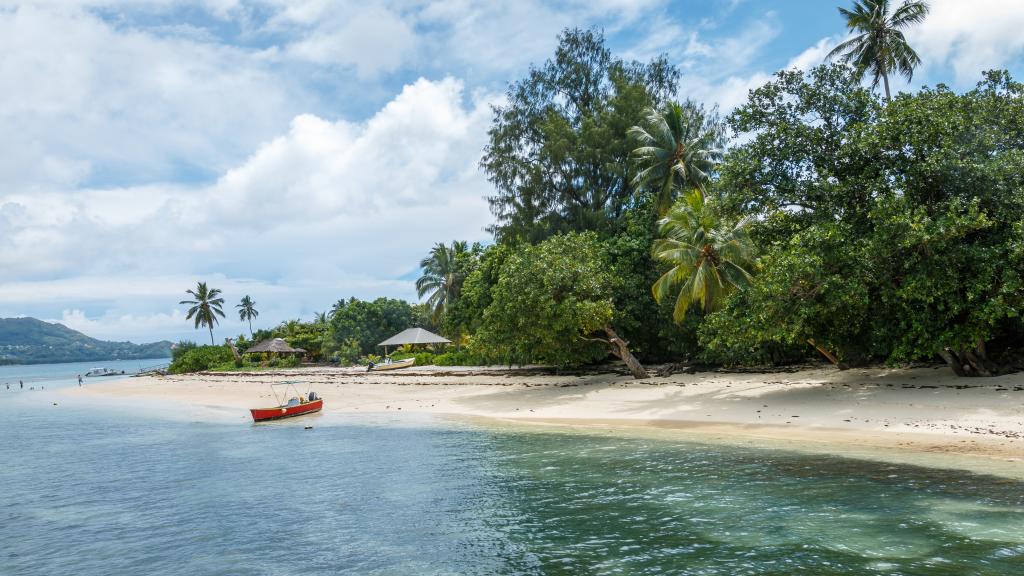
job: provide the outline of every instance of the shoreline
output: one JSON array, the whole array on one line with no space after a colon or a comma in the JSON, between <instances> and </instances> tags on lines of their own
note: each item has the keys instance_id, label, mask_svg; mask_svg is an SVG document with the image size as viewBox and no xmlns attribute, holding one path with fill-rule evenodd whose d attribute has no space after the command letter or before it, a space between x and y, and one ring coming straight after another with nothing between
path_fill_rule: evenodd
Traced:
<instances>
[{"instance_id":1,"label":"shoreline","mask_svg":"<svg viewBox=\"0 0 1024 576\"><path fill-rule=\"evenodd\" d=\"M368 373L363 370L311 368L262 373L229 373L133 378L62 390L64 395L89 401L116 397L119 404L159 402L189 406L190 419L249 422L248 408L273 403L266 384L291 379L307 380L326 401L324 414L429 415L490 426L652 436L659 438L717 442L744 446L777 447L804 452L962 469L1024 479L1024 373L983 379L959 378L939 368L833 370L829 368L773 373L716 373L679 374L639 381L614 373L568 375L532 374L519 370L422 367L405 371Z\"/></svg>"}]
</instances>

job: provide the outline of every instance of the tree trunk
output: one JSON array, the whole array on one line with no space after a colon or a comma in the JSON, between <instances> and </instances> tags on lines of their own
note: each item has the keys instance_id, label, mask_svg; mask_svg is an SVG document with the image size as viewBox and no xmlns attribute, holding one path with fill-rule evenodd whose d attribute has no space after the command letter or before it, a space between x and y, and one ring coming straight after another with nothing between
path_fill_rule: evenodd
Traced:
<instances>
[{"instance_id":1,"label":"tree trunk","mask_svg":"<svg viewBox=\"0 0 1024 576\"><path fill-rule=\"evenodd\" d=\"M889 102L891 101L890 88L887 74L883 73L883 79L886 98L886 101Z\"/></svg>"},{"instance_id":2,"label":"tree trunk","mask_svg":"<svg viewBox=\"0 0 1024 576\"><path fill-rule=\"evenodd\" d=\"M841 370L845 370L850 367L845 364L840 362L836 356L823 347L819 345L812 339L808 339L807 342L824 356L838 368Z\"/></svg>"},{"instance_id":3,"label":"tree trunk","mask_svg":"<svg viewBox=\"0 0 1024 576\"><path fill-rule=\"evenodd\" d=\"M964 365L960 359L951 349L947 347L940 351L939 354L956 375L962 377L968 375L964 369Z\"/></svg>"},{"instance_id":4,"label":"tree trunk","mask_svg":"<svg viewBox=\"0 0 1024 576\"><path fill-rule=\"evenodd\" d=\"M249 327L250 329L250 334L251 338L254 338L254 335L251 324L251 316L248 320Z\"/></svg>"},{"instance_id":5,"label":"tree trunk","mask_svg":"<svg viewBox=\"0 0 1024 576\"><path fill-rule=\"evenodd\" d=\"M242 365L243 361L242 357L238 351L231 338L226 338L225 342L232 352L234 357L236 367L240 367Z\"/></svg>"},{"instance_id":6,"label":"tree trunk","mask_svg":"<svg viewBox=\"0 0 1024 576\"><path fill-rule=\"evenodd\" d=\"M211 340L211 346L215 345L215 343L212 330L212 323L209 328Z\"/></svg>"},{"instance_id":7,"label":"tree trunk","mask_svg":"<svg viewBox=\"0 0 1024 576\"><path fill-rule=\"evenodd\" d=\"M997 375L1000 371L1000 367L989 360L986 353L984 342L979 339L974 349L967 348L956 350L946 347L938 353L957 376L965 377L978 376L989 377Z\"/></svg>"},{"instance_id":8,"label":"tree trunk","mask_svg":"<svg viewBox=\"0 0 1024 576\"><path fill-rule=\"evenodd\" d=\"M648 373L636 358L631 353L628 348L628 343L620 338L611 326L605 326L604 330L612 347L611 352L625 363L635 379L645 379L650 377Z\"/></svg>"},{"instance_id":9,"label":"tree trunk","mask_svg":"<svg viewBox=\"0 0 1024 576\"><path fill-rule=\"evenodd\" d=\"M972 351L968 349L963 351L962 356L979 375L988 377L993 375L986 362Z\"/></svg>"},{"instance_id":10,"label":"tree trunk","mask_svg":"<svg viewBox=\"0 0 1024 576\"><path fill-rule=\"evenodd\" d=\"M987 377L996 375L1000 370L999 366L989 361L986 350L984 340L979 338L976 342L975 350L966 349L962 355L977 373Z\"/></svg>"}]
</instances>

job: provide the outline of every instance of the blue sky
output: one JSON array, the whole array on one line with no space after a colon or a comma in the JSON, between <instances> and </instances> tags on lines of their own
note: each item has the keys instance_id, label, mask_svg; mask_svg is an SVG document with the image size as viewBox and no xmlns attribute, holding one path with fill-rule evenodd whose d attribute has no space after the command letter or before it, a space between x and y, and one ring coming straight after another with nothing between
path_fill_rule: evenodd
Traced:
<instances>
[{"instance_id":1,"label":"blue sky","mask_svg":"<svg viewBox=\"0 0 1024 576\"><path fill-rule=\"evenodd\" d=\"M248 293L259 303L261 327L326 309L338 298L388 296L412 299L416 264L433 242L460 239L486 241L488 183L477 167L493 104L500 102L505 85L550 55L564 27L601 27L617 55L645 60L663 53L684 71L680 95L730 109L780 68L814 66L845 33L834 1L788 0L602 0L553 2L252 0L7 0L0 3L0 206L0 317L27 315L63 322L96 337L138 341L203 337L190 329L177 302L197 279L221 287L231 305ZM972 86L985 68L1009 68L1019 79L1024 72L1024 3L1016 0L933 0L931 17L908 36L925 61L908 87L944 82L960 90ZM218 338L243 331L236 317L229 317L217 331Z\"/></svg>"}]
</instances>

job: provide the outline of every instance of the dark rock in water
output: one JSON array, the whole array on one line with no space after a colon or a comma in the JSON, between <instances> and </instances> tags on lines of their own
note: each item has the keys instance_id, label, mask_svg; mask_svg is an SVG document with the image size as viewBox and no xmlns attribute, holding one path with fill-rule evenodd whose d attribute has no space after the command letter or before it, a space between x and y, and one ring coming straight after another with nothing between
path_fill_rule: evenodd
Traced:
<instances>
[{"instance_id":1,"label":"dark rock in water","mask_svg":"<svg viewBox=\"0 0 1024 576\"><path fill-rule=\"evenodd\" d=\"M309 430L313 429L313 426L305 426L304 428L305 430Z\"/></svg>"}]
</instances>

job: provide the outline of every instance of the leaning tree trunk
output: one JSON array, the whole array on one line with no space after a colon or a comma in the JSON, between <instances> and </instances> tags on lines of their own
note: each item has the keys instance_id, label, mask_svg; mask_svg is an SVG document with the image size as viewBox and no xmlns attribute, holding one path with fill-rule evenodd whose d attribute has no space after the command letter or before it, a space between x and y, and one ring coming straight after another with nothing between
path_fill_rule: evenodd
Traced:
<instances>
[{"instance_id":1,"label":"leaning tree trunk","mask_svg":"<svg viewBox=\"0 0 1024 576\"><path fill-rule=\"evenodd\" d=\"M215 343L212 330L212 323L209 328L211 340L211 346L213 346L216 344Z\"/></svg>"},{"instance_id":2,"label":"leaning tree trunk","mask_svg":"<svg viewBox=\"0 0 1024 576\"><path fill-rule=\"evenodd\" d=\"M884 88L885 89L886 103L891 102L891 98L889 82L887 74L883 74Z\"/></svg>"},{"instance_id":3,"label":"leaning tree trunk","mask_svg":"<svg viewBox=\"0 0 1024 576\"><path fill-rule=\"evenodd\" d=\"M230 349L233 355L236 367L241 367L243 362L242 356L240 354L232 339L233 338L226 338L225 343Z\"/></svg>"},{"instance_id":4,"label":"leaning tree trunk","mask_svg":"<svg viewBox=\"0 0 1024 576\"><path fill-rule=\"evenodd\" d=\"M620 338L611 326L605 326L604 330L608 337L608 341L611 346L611 350L612 354L621 359L627 366L635 379L645 379L650 377L644 368L628 349L628 343Z\"/></svg>"},{"instance_id":5,"label":"leaning tree trunk","mask_svg":"<svg viewBox=\"0 0 1024 576\"><path fill-rule=\"evenodd\" d=\"M849 368L849 366L839 360L837 357L822 346L818 344L812 339L808 339L807 342L830 361L834 365L841 370L845 370Z\"/></svg>"},{"instance_id":6,"label":"leaning tree trunk","mask_svg":"<svg viewBox=\"0 0 1024 576\"><path fill-rule=\"evenodd\" d=\"M968 375L965 369L965 366L956 353L951 348L947 347L940 351L939 354L955 374L962 377Z\"/></svg>"}]
</instances>

